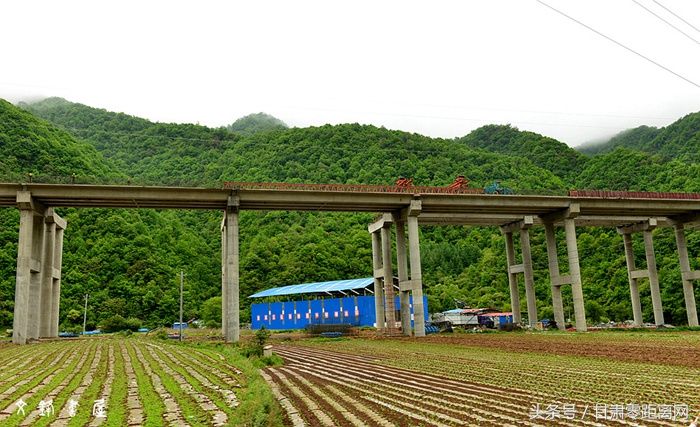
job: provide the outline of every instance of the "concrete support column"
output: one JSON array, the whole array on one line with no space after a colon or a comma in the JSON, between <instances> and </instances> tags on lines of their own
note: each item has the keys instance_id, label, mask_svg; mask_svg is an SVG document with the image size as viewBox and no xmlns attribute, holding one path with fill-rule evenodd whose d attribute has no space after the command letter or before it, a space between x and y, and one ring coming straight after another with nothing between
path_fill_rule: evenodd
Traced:
<instances>
[{"instance_id":1,"label":"concrete support column","mask_svg":"<svg viewBox=\"0 0 700 427\"><path fill-rule=\"evenodd\" d=\"M575 318L576 331L583 332L587 331L584 301L577 245L577 241L575 225L575 219L568 218L564 220L567 247L569 268L569 272L572 288L572 292Z\"/></svg>"},{"instance_id":2,"label":"concrete support column","mask_svg":"<svg viewBox=\"0 0 700 427\"><path fill-rule=\"evenodd\" d=\"M59 318L60 308L60 299L62 272L62 258L64 231L66 225L64 221L62 225L57 221L56 228L54 259L54 271L52 289L51 321L50 330L50 337L58 337Z\"/></svg>"},{"instance_id":3,"label":"concrete support column","mask_svg":"<svg viewBox=\"0 0 700 427\"><path fill-rule=\"evenodd\" d=\"M55 258L54 254L56 247L56 226L55 222L49 222L47 217L45 228L45 233L42 263L41 292L40 323L40 329L39 333L40 337L51 337L51 331L52 311L54 294L53 295L54 272L54 262Z\"/></svg>"},{"instance_id":4,"label":"concrete support column","mask_svg":"<svg viewBox=\"0 0 700 427\"><path fill-rule=\"evenodd\" d=\"M238 210L239 202L238 197L230 196L226 213L226 243L225 241L226 255L226 318L227 326L225 338L225 342L238 342L240 337L239 300L239 214Z\"/></svg>"},{"instance_id":5,"label":"concrete support column","mask_svg":"<svg viewBox=\"0 0 700 427\"><path fill-rule=\"evenodd\" d=\"M393 333L396 328L395 305L395 299L393 275L392 260L391 222L386 226L381 229L382 262L383 266L384 289L385 305L385 315L388 332Z\"/></svg>"},{"instance_id":6,"label":"concrete support column","mask_svg":"<svg viewBox=\"0 0 700 427\"><path fill-rule=\"evenodd\" d=\"M374 277L375 318L377 331L381 333L385 330L384 291L382 284L382 279L380 275L382 271L382 249L379 232L371 232L372 242L373 264Z\"/></svg>"},{"instance_id":7,"label":"concrete support column","mask_svg":"<svg viewBox=\"0 0 700 427\"><path fill-rule=\"evenodd\" d=\"M425 336L425 322L423 298L422 279L420 250L418 220L418 216L421 211L421 202L418 200L413 200L408 211L407 222L409 246L411 281L413 285L414 329L416 337L420 337Z\"/></svg>"},{"instance_id":8,"label":"concrete support column","mask_svg":"<svg viewBox=\"0 0 700 427\"><path fill-rule=\"evenodd\" d=\"M27 339L38 339L40 336L42 301L42 287L43 281L42 266L44 263L45 230L46 226L43 216L35 214L33 218L33 231L32 246L30 284L28 306L28 310Z\"/></svg>"},{"instance_id":9,"label":"concrete support column","mask_svg":"<svg viewBox=\"0 0 700 427\"><path fill-rule=\"evenodd\" d=\"M683 224L675 224L674 229L679 256L680 267L683 285L683 289L688 321L688 325L692 327L698 326L698 315L694 293L694 288L692 278L693 272L691 271L685 233Z\"/></svg>"},{"instance_id":10,"label":"concrete support column","mask_svg":"<svg viewBox=\"0 0 700 427\"><path fill-rule=\"evenodd\" d=\"M633 273L636 269L632 240L632 236L628 233L622 234L625 252L626 261L628 272L628 276L633 314L634 326L639 327L643 324L643 320L641 304L637 278L633 276Z\"/></svg>"},{"instance_id":11,"label":"concrete support column","mask_svg":"<svg viewBox=\"0 0 700 427\"><path fill-rule=\"evenodd\" d=\"M504 232L506 247L506 251L508 274L508 278L510 290L511 303L511 307L513 314L513 322L516 324L521 324L522 320L521 318L519 294L517 274L511 271L511 266L515 265L515 254L513 238L513 232Z\"/></svg>"},{"instance_id":12,"label":"concrete support column","mask_svg":"<svg viewBox=\"0 0 700 427\"><path fill-rule=\"evenodd\" d=\"M554 223L548 222L544 224L548 258L548 262L551 284L552 301L554 317L558 330L565 330L565 320L561 290L562 283L561 282L560 269L558 261L558 256Z\"/></svg>"},{"instance_id":13,"label":"concrete support column","mask_svg":"<svg viewBox=\"0 0 700 427\"><path fill-rule=\"evenodd\" d=\"M652 229L648 229L643 232L645 245L645 252L649 277L652 302L654 314L655 324L659 326L664 324L663 311L656 262L653 242Z\"/></svg>"},{"instance_id":14,"label":"concrete support column","mask_svg":"<svg viewBox=\"0 0 700 427\"><path fill-rule=\"evenodd\" d=\"M228 298L227 294L226 261L226 244L226 214L224 214L221 225L221 273L222 281L221 285L222 299L222 311L221 315L222 331L223 338L227 337L228 323L226 320L228 311L227 304Z\"/></svg>"},{"instance_id":15,"label":"concrete support column","mask_svg":"<svg viewBox=\"0 0 700 427\"><path fill-rule=\"evenodd\" d=\"M404 222L398 221L396 224L396 236L397 258L398 279L400 284L408 281L408 266L406 246L405 227ZM401 325L403 335L411 336L411 318L410 295L410 291L401 288L400 293L400 303Z\"/></svg>"},{"instance_id":16,"label":"concrete support column","mask_svg":"<svg viewBox=\"0 0 700 427\"><path fill-rule=\"evenodd\" d=\"M520 239L523 263L523 271L525 280L525 284L529 326L532 328L536 328L537 318L536 298L534 284L534 278L531 253L531 249L529 235L529 230L526 226L520 229Z\"/></svg>"},{"instance_id":17,"label":"concrete support column","mask_svg":"<svg viewBox=\"0 0 700 427\"><path fill-rule=\"evenodd\" d=\"M20 222L18 248L16 276L15 301L13 323L13 343L18 344L26 344L27 338L29 300L31 275L32 245L34 229L34 211L30 208L20 209Z\"/></svg>"}]
</instances>

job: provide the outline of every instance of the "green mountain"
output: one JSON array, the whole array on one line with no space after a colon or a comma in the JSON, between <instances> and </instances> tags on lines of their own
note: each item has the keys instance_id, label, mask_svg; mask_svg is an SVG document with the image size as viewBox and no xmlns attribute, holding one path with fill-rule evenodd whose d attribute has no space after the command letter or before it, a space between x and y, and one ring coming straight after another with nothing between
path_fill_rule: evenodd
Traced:
<instances>
[{"instance_id":1,"label":"green mountain","mask_svg":"<svg viewBox=\"0 0 700 427\"><path fill-rule=\"evenodd\" d=\"M682 158L694 162L700 161L700 112L695 112L687 115L666 127L658 128L642 126L624 131L602 144L579 148L582 153L593 155L610 152L620 147L642 151L651 154L659 155L666 159Z\"/></svg>"},{"instance_id":2,"label":"green mountain","mask_svg":"<svg viewBox=\"0 0 700 427\"><path fill-rule=\"evenodd\" d=\"M226 128L235 133L248 136L256 133L277 130L287 129L288 127L284 122L268 114L260 112L260 113L251 114L238 119Z\"/></svg>"},{"instance_id":3,"label":"green mountain","mask_svg":"<svg viewBox=\"0 0 700 427\"><path fill-rule=\"evenodd\" d=\"M239 137L223 128L214 129L192 124L176 124L154 123L147 120L120 113L114 113L57 98L49 98L36 103L20 105L25 109L35 115L47 120L80 138L89 142L117 167L128 175L133 183L171 185L202 185L206 166L217 159Z\"/></svg>"},{"instance_id":4,"label":"green mountain","mask_svg":"<svg viewBox=\"0 0 700 427\"><path fill-rule=\"evenodd\" d=\"M0 98L0 169L0 174L12 181L25 181L29 178L25 175L31 173L37 177L50 177L68 179L75 173L81 179L91 179L118 175L117 170L106 163L102 155L90 144L76 140L71 134L16 107Z\"/></svg>"},{"instance_id":5,"label":"green mountain","mask_svg":"<svg viewBox=\"0 0 700 427\"><path fill-rule=\"evenodd\" d=\"M630 149L620 149L588 159L556 140L507 126L486 126L453 141L358 124L260 131L248 135L193 125L163 124L56 99L22 106L74 136L75 144L91 144L113 168L135 183L220 186L225 180L250 181L391 184L400 176L410 176L419 185L448 185L459 173L471 178L473 186L484 186L496 179L519 192L564 193L569 187L699 191L700 175L697 164L685 155L674 159ZM70 223L66 238L63 321L70 325L69 312L79 310L82 293L91 292L100 309L89 317L94 324L114 314L138 317L151 326L171 322L175 316L178 271L186 271L187 317L200 317L205 300L219 294L220 283L219 212L69 210ZM371 275L371 246L366 227L373 215L364 214L244 211L241 215L241 292L244 309L249 294L273 286ZM431 311L453 308L455 298L471 305L510 309L503 239L496 227L421 227L421 248L425 285ZM589 320L604 318L623 320L631 316L622 240L612 229L579 229L579 245ZM685 314L672 231L657 230L656 248L668 322L683 323ZM532 239L539 317L551 317L547 259L542 230L534 229ZM0 271L13 284L13 236L7 236ZM651 317L650 298L642 283L642 300L647 319ZM689 239L691 253L700 253L700 240ZM49 126L46 122L36 119L23 127ZM571 293L565 288L565 305L570 309Z\"/></svg>"},{"instance_id":6,"label":"green mountain","mask_svg":"<svg viewBox=\"0 0 700 427\"><path fill-rule=\"evenodd\" d=\"M475 148L480 148L510 156L520 157L530 160L533 164L550 171L563 179L572 179L585 164L586 158L578 152L560 141L531 132L521 131L509 125L488 125L479 128L456 141Z\"/></svg>"}]
</instances>

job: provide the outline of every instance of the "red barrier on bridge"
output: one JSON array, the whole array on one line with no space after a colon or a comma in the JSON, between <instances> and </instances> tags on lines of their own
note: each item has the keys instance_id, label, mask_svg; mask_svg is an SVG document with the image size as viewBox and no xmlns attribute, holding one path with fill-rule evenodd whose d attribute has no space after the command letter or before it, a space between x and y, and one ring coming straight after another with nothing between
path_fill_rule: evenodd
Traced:
<instances>
[{"instance_id":1,"label":"red barrier on bridge","mask_svg":"<svg viewBox=\"0 0 700 427\"><path fill-rule=\"evenodd\" d=\"M696 193L664 192L652 192L630 191L593 190L569 190L569 196L572 197L602 198L611 199L659 199L682 200L700 200L700 194Z\"/></svg>"},{"instance_id":2,"label":"red barrier on bridge","mask_svg":"<svg viewBox=\"0 0 700 427\"><path fill-rule=\"evenodd\" d=\"M484 190L480 188L455 188L423 186L372 185L358 184L315 184L293 183L265 183L228 181L224 183L224 189L239 190L277 190L342 192L385 193L431 194L483 194Z\"/></svg>"}]
</instances>

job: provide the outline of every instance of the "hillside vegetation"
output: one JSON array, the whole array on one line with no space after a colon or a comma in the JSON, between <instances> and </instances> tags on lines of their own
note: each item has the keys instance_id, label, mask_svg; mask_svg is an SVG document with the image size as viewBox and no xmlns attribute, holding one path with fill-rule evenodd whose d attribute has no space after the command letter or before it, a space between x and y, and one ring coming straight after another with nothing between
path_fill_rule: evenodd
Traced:
<instances>
[{"instance_id":1,"label":"hillside vegetation","mask_svg":"<svg viewBox=\"0 0 700 427\"><path fill-rule=\"evenodd\" d=\"M620 188L654 190L700 191L700 170L689 153L672 156L623 147L589 159L551 138L505 126L485 126L461 138L450 140L356 124L288 129L267 129L249 134L193 125L159 123L55 99L22 106L43 121L9 105L10 112L28 118L20 127L44 127L69 138L69 147L92 147L106 171L103 179L146 184L220 186L224 180L388 184L400 176L413 177L416 184L447 186L459 173L471 178L473 186L484 186L497 179L517 191L562 194L569 188ZM62 322L71 325L70 310L80 310L81 295L93 294L97 309L88 316L93 325L113 315L138 318L150 326L167 323L175 319L178 271L186 271L187 317L199 317L214 310L203 310L206 300L219 294L220 282L219 212L65 210L69 222L64 261ZM246 296L266 287L371 275L371 244L366 228L373 215L360 214L278 212L243 212L241 216L241 281L242 307L248 306ZM455 299L473 305L510 310L503 239L497 228L421 227L424 280L431 312L455 307ZM622 241L614 229L579 229L579 241L587 309L590 321L607 318L621 320L632 317ZM657 230L655 241L667 320L675 324L686 321L673 235L670 230ZM5 316L11 311L17 226L11 210L2 217L10 231L3 232L0 266ZM543 232L535 228L532 238L539 317L551 317L549 282ZM683 131L665 128L664 133L695 141L687 121L680 120ZM694 264L700 264L700 240L691 234L689 244ZM648 285L642 283L642 300L646 318L652 318ZM570 292L565 288L566 311L571 311ZM643 266L641 240L634 243ZM35 150L32 142L18 150ZM14 174L30 171L17 165Z\"/></svg>"}]
</instances>

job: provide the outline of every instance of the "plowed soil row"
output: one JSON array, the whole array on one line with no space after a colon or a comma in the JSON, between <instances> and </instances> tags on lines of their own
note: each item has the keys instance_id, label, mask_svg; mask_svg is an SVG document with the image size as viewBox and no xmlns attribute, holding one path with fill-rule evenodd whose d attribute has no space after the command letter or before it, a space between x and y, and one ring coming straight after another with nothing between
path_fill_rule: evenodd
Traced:
<instances>
[{"instance_id":1,"label":"plowed soil row","mask_svg":"<svg viewBox=\"0 0 700 427\"><path fill-rule=\"evenodd\" d=\"M285 359L285 366L280 368L268 368L267 373L282 395L277 398L287 400L285 407L291 416L301 417L308 425L325 425L329 418L336 425L428 425L447 426L466 425L485 426L522 425L543 425L592 426L601 425L592 413L582 419L581 414L574 420L560 419L554 420L530 419L530 412L535 402L548 402L553 404L576 403L581 408L594 402L567 399L564 403L557 396L556 389L548 393L461 380L450 377L380 365L374 357L295 346L277 346L274 350ZM637 425L634 420L607 420L604 425ZM645 425L684 425L679 423L646 419Z\"/></svg>"},{"instance_id":2,"label":"plowed soil row","mask_svg":"<svg viewBox=\"0 0 700 427\"><path fill-rule=\"evenodd\" d=\"M697 335L692 333L645 333L639 335L645 336L643 340L632 340L628 334L619 332L596 332L584 337L578 335L520 334L465 334L454 336L427 336L424 342L482 347L518 352L537 352L558 355L597 357L615 360L691 367L700 369L700 354L697 350L700 346ZM606 345L600 345L603 341Z\"/></svg>"}]
</instances>

